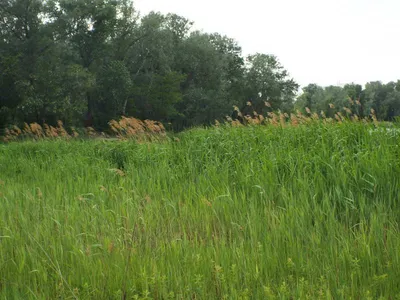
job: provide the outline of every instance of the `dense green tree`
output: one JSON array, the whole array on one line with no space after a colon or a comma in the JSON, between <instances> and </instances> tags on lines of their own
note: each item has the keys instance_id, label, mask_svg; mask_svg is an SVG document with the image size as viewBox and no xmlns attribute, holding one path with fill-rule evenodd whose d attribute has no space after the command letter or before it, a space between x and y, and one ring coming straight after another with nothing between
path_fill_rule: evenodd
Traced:
<instances>
[{"instance_id":1,"label":"dense green tree","mask_svg":"<svg viewBox=\"0 0 400 300\"><path fill-rule=\"evenodd\" d=\"M1 95L0 98L0 111L6 112L7 116L3 114L2 118L3 122L14 121L16 116L16 110L18 106L28 102L32 102L36 98L37 82L38 74L42 71L38 66L40 58L46 56L46 51L49 46L46 33L43 29L43 25L40 15L43 9L41 0L6 0L1 2L0 7L0 41L1 45L0 60L0 65L2 69L0 84Z\"/></svg>"},{"instance_id":2,"label":"dense green tree","mask_svg":"<svg viewBox=\"0 0 400 300\"><path fill-rule=\"evenodd\" d=\"M268 102L274 110L279 109L286 112L292 110L296 94L299 86L293 79L289 77L289 74L274 55L258 54L248 56L246 62L247 68L245 76L246 100L251 101L253 107L257 113L262 113L266 111L265 102Z\"/></svg>"},{"instance_id":3,"label":"dense green tree","mask_svg":"<svg viewBox=\"0 0 400 300\"><path fill-rule=\"evenodd\" d=\"M108 63L103 65L101 69L97 71L97 87L96 94L98 101L97 105L100 112L104 114L103 119L110 120L126 114L128 103L132 95L132 82L130 74L123 62L117 60L113 60Z\"/></svg>"},{"instance_id":4,"label":"dense green tree","mask_svg":"<svg viewBox=\"0 0 400 300\"><path fill-rule=\"evenodd\" d=\"M275 56L257 53L244 58L240 45L234 40L218 33L211 34L192 30L193 22L176 14L164 14L152 12L141 17L130 0L2 0L0 7L0 128L12 123L35 122L54 124L59 119L70 125L82 125L85 118L99 128L105 128L109 120L124 115L172 123L175 129L213 123L215 119L222 119L231 114L234 105L239 106L245 114L264 113L273 110L289 112L294 109L322 111L331 116L347 107L361 116L368 116L373 108L380 119L391 120L400 114L400 82L370 82L364 87L353 83L340 87L335 86L323 87L313 84L307 85L294 103L299 87Z\"/></svg>"},{"instance_id":5,"label":"dense green tree","mask_svg":"<svg viewBox=\"0 0 400 300\"><path fill-rule=\"evenodd\" d=\"M314 111L318 111L327 109L324 97L324 89L316 84L310 84L302 88L302 93L298 98L295 105L296 108L304 111L305 113L305 108L308 108Z\"/></svg>"},{"instance_id":6,"label":"dense green tree","mask_svg":"<svg viewBox=\"0 0 400 300\"><path fill-rule=\"evenodd\" d=\"M309 85L303 89L303 93L298 97L295 106L303 110L307 107L316 112L324 111L327 116L333 117L334 114L339 111L343 113L344 108L348 108L355 114L362 118L371 115L372 108L379 120L391 120L400 115L400 81L384 84L378 81L367 83L364 89L359 84L348 84L343 87L335 86L331 86L323 88L314 84ZM335 108L330 108L331 104Z\"/></svg>"},{"instance_id":7,"label":"dense green tree","mask_svg":"<svg viewBox=\"0 0 400 300\"><path fill-rule=\"evenodd\" d=\"M125 53L138 38L133 31L136 24L137 18L131 2L124 0L98 0L94 1L74 0L50 0L45 3L49 21L48 27L52 29L54 38L63 42L69 49L70 61L79 65L95 79L94 85L86 90L86 99L87 111L97 116L98 124L105 123L100 117L116 116L116 110L123 112L128 97L129 83L129 78L120 82L122 86L119 90L117 80L128 74L123 63ZM113 91L108 90L105 94L103 85L116 84ZM104 74L109 69L110 78L105 79ZM101 109L110 109L107 113Z\"/></svg>"},{"instance_id":8,"label":"dense green tree","mask_svg":"<svg viewBox=\"0 0 400 300\"><path fill-rule=\"evenodd\" d=\"M127 55L126 66L130 73L133 86L129 113L137 116L143 119L153 119L165 121L169 121L179 115L177 109L177 105L182 99L182 94L180 89L180 85L184 80L184 75L179 72L175 66L177 49L182 41L190 25L186 20L175 15L169 15L165 16L158 13L152 13L143 17L138 28L139 34L142 38L132 47Z\"/></svg>"},{"instance_id":9,"label":"dense green tree","mask_svg":"<svg viewBox=\"0 0 400 300\"><path fill-rule=\"evenodd\" d=\"M350 83L352 84L346 84L344 87L346 94L349 97L350 101L355 101L355 105L353 106L353 110L358 116L363 117L365 116L365 110L364 112L365 102L365 94L364 94L362 86L358 84Z\"/></svg>"},{"instance_id":10,"label":"dense green tree","mask_svg":"<svg viewBox=\"0 0 400 300\"><path fill-rule=\"evenodd\" d=\"M232 106L240 101L240 87L239 82L243 77L243 61L239 59L241 51L240 47L232 40L216 34L210 35L196 31L191 33L179 49L179 63L177 64L182 73L187 74L186 80L183 85L184 100L179 108L185 116L184 121L186 125L196 125L212 122L216 119L220 119L231 112Z\"/></svg>"},{"instance_id":11,"label":"dense green tree","mask_svg":"<svg viewBox=\"0 0 400 300\"><path fill-rule=\"evenodd\" d=\"M386 84L382 84L381 82L371 82L366 84L364 92L365 100L365 109L367 114L373 108L376 114L379 119L392 120L396 116L400 115L400 109L399 111L400 101L400 96L399 92L400 90L399 81L396 82L390 82Z\"/></svg>"}]
</instances>

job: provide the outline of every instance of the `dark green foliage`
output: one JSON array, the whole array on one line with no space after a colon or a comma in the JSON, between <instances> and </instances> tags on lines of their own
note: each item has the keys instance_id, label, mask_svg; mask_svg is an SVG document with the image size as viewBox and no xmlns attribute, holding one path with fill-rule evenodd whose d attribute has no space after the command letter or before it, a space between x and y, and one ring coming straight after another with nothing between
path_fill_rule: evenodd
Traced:
<instances>
[{"instance_id":1,"label":"dark green foliage","mask_svg":"<svg viewBox=\"0 0 400 300\"><path fill-rule=\"evenodd\" d=\"M109 121L125 115L169 123L176 129L208 124L231 115L234 104L242 109L244 114L265 113L273 111L291 112L295 106L301 109L309 108L316 111L325 111L331 118L336 111L328 109L331 102L340 110L348 103L348 96L361 102L353 111L362 117L369 115L370 110L374 108L379 119L392 120L400 114L400 83L391 82L385 85L379 82L368 83L364 89L360 85L350 84L343 88L333 86L324 88L313 85L306 86L294 106L294 102L299 87L275 56L259 53L244 57L240 46L235 40L217 33L211 34L192 30L193 22L175 14L150 13L140 18L131 0L46 0L2 0L0 7L0 133L6 125L36 122L54 125L57 120L62 120L66 126L92 126L104 131ZM272 107L264 105L267 100ZM249 100L253 106L246 105Z\"/></svg>"},{"instance_id":2,"label":"dark green foliage","mask_svg":"<svg viewBox=\"0 0 400 300\"><path fill-rule=\"evenodd\" d=\"M115 148L110 149L109 155L110 161L115 167L121 170L123 170L125 169L125 165L127 161L127 154L122 150L117 147L113 147Z\"/></svg>"},{"instance_id":3,"label":"dark green foliage","mask_svg":"<svg viewBox=\"0 0 400 300\"><path fill-rule=\"evenodd\" d=\"M371 115L371 109L373 109L378 119L383 120L393 121L395 117L400 115L400 81L384 84L381 82L377 81L367 83L364 88L360 85L354 83L345 85L344 87L334 86L329 86L324 88L315 84L311 84L303 88L303 92L298 98L296 102L295 107L303 110L307 107L313 111L317 112L324 111L328 117L332 117L335 113L341 111L343 114L343 108L349 108L360 117L365 117ZM330 108L329 104L333 104L334 108Z\"/></svg>"},{"instance_id":4,"label":"dark green foliage","mask_svg":"<svg viewBox=\"0 0 400 300\"><path fill-rule=\"evenodd\" d=\"M150 13L140 19L131 1L125 0L98 0L94 1L74 0L8 0L1 3L0 10L0 66L2 71L0 75L0 125L15 123L32 122L55 124L60 118L66 125L82 126L85 116L93 116L93 122L86 120L85 124L92 124L99 129L105 129L108 121L124 115L173 123L173 128L180 129L184 127L211 123L230 114L234 105L242 106L250 98L263 92L263 100L269 92L274 99L275 109L290 110L297 86L292 80L286 79L287 73L273 56L257 55L246 59L250 66L259 61L265 71L254 86L254 66L247 67L239 45L232 39L216 33L191 32L192 21L174 14ZM263 57L273 61L262 62Z\"/></svg>"}]
</instances>

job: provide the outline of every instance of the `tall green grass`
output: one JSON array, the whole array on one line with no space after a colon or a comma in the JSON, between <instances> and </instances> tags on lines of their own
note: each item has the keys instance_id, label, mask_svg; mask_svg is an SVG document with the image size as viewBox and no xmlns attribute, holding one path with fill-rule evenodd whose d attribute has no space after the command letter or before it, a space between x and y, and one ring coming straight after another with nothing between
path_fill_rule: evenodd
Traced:
<instances>
[{"instance_id":1,"label":"tall green grass","mask_svg":"<svg viewBox=\"0 0 400 300\"><path fill-rule=\"evenodd\" d=\"M141 144L130 141L49 141L14 143L0 146L0 299L400 299L400 235L399 230L400 136L397 131L375 130L373 126L360 123L344 123L331 125L318 124L286 128L263 126L233 128L227 127L190 130L169 141Z\"/></svg>"}]
</instances>

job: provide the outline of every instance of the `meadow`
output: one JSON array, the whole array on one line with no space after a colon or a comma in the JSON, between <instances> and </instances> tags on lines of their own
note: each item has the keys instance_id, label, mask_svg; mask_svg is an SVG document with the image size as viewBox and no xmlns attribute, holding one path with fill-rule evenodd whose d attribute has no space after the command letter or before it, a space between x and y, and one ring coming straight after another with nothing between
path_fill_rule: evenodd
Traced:
<instances>
[{"instance_id":1,"label":"meadow","mask_svg":"<svg viewBox=\"0 0 400 300\"><path fill-rule=\"evenodd\" d=\"M390 130L367 122L348 122L325 124L321 122L296 126L232 126L222 125L210 128L197 128L153 142L121 141L94 139L50 140L15 142L0 145L0 299L400 299L400 207L399 202L400 172L400 136L397 123Z\"/></svg>"}]
</instances>

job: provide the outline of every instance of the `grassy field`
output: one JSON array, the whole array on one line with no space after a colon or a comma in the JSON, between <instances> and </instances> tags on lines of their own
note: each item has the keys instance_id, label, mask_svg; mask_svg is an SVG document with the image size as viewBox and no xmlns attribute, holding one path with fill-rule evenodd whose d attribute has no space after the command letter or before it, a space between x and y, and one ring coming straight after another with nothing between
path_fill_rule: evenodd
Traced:
<instances>
[{"instance_id":1,"label":"grassy field","mask_svg":"<svg viewBox=\"0 0 400 300\"><path fill-rule=\"evenodd\" d=\"M396 130L376 129L360 122L326 125L319 124L285 128L266 126L231 128L192 129L166 141L140 144L131 141L51 141L12 143L0 146L0 299L400 299L400 136Z\"/></svg>"}]
</instances>

